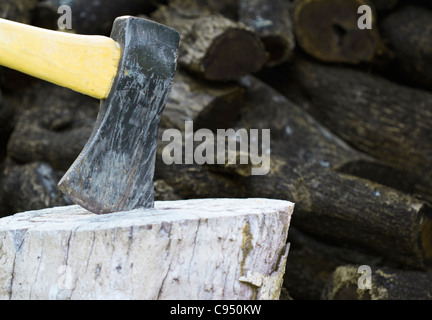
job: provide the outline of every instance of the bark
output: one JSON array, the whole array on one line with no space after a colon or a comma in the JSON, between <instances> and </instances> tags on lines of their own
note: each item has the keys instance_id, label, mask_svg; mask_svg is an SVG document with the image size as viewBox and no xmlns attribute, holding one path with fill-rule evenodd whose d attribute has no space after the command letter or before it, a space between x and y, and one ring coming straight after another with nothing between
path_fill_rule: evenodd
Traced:
<instances>
[{"instance_id":1,"label":"bark","mask_svg":"<svg viewBox=\"0 0 432 320\"><path fill-rule=\"evenodd\" d=\"M72 31L81 34L89 34L110 36L112 26L116 17L126 15L130 15L134 16L140 14L144 14L154 9L154 4L152 0L129 0L117 1L101 0L95 1L77 0L73 0L65 2L60 0L44 0L36 6L35 15L35 22L38 26L50 28L54 29L58 29L57 21L63 15L56 12L60 6L66 4L71 8L72 16Z\"/></svg>"},{"instance_id":2,"label":"bark","mask_svg":"<svg viewBox=\"0 0 432 320\"><path fill-rule=\"evenodd\" d=\"M237 181L225 172L214 172L210 171L205 166L195 163L187 164L185 160L185 148L184 141L162 141L162 134L165 129L160 127L155 169L155 179L164 181L169 186L173 188L175 193L182 199L201 198L224 198L243 197L246 195L244 187L238 184ZM182 161L178 164L175 163L167 164L164 160L162 156L169 144L171 146L176 145L182 152Z\"/></svg>"},{"instance_id":3,"label":"bark","mask_svg":"<svg viewBox=\"0 0 432 320\"><path fill-rule=\"evenodd\" d=\"M169 0L168 3L172 6L179 6L188 10L196 10L197 8L201 11L212 13L218 13L234 21L238 20L238 9L239 7L238 0Z\"/></svg>"},{"instance_id":4,"label":"bark","mask_svg":"<svg viewBox=\"0 0 432 320\"><path fill-rule=\"evenodd\" d=\"M21 211L44 208L54 206L71 204L72 202L61 193L57 188L57 184L60 178L59 172L55 171L48 165L44 163L37 162L28 164L21 165L10 163L5 164L2 168L2 172L0 172L0 217L10 215Z\"/></svg>"},{"instance_id":5,"label":"bark","mask_svg":"<svg viewBox=\"0 0 432 320\"><path fill-rule=\"evenodd\" d=\"M297 83L309 102L309 109L316 110L315 114L321 122L354 147L382 161L386 164L404 173L407 177L406 182L412 190L407 190L430 199L432 182L432 129L430 125L432 118L432 93L399 85L380 77L363 72L339 67L325 66L303 60L297 60L288 71L292 81Z\"/></svg>"},{"instance_id":6,"label":"bark","mask_svg":"<svg viewBox=\"0 0 432 320\"><path fill-rule=\"evenodd\" d=\"M263 196L290 200L296 203L298 215L294 225L301 230L335 242L339 245L348 245L374 254L378 254L392 261L417 268L425 268L430 264L432 256L432 242L429 235L432 231L431 208L428 203L383 184L398 184L397 171L351 148L323 128L302 109L294 105L270 87L250 77L242 83L246 89L244 111L239 127L270 128L272 133L271 150L271 165L269 174L260 176L236 174L236 181L245 188L247 196L255 197L259 194ZM377 183L358 176L366 176L383 181L383 183ZM388 181L392 176L396 181Z\"/></svg>"},{"instance_id":7,"label":"bark","mask_svg":"<svg viewBox=\"0 0 432 320\"><path fill-rule=\"evenodd\" d=\"M430 71L432 68L432 35L430 31L432 27L432 11L416 6L407 6L401 8L384 19L380 25L380 29L384 41L386 41L389 47L395 53L395 58L394 62L391 66L395 76L400 79L409 79L416 84L422 85L428 88L432 88L432 75Z\"/></svg>"},{"instance_id":8,"label":"bark","mask_svg":"<svg viewBox=\"0 0 432 320\"><path fill-rule=\"evenodd\" d=\"M371 267L372 272L371 285L370 289L362 289L358 287L358 282L362 274L358 273L358 266L346 265L337 268L332 275L322 295L322 299L339 300L428 300L432 300L432 272L406 271L383 267Z\"/></svg>"},{"instance_id":9,"label":"bark","mask_svg":"<svg viewBox=\"0 0 432 320\"><path fill-rule=\"evenodd\" d=\"M10 134L13 129L13 118L15 111L12 105L2 99L2 95L0 90L0 164L6 155L6 148L8 139Z\"/></svg>"},{"instance_id":10,"label":"bark","mask_svg":"<svg viewBox=\"0 0 432 320\"><path fill-rule=\"evenodd\" d=\"M240 86L232 84L222 84L205 81L192 76L180 69L176 73L171 91L161 119L161 127L170 128L175 128L184 130L185 125L185 121L194 121L194 129L207 128L216 131L216 129L228 128L235 122L240 115L240 108L244 91Z\"/></svg>"},{"instance_id":11,"label":"bark","mask_svg":"<svg viewBox=\"0 0 432 320\"><path fill-rule=\"evenodd\" d=\"M221 196L226 197L264 197L290 200L296 203L299 214L294 223L301 230L332 242L339 246L346 246L375 255L381 255L388 261L421 269L428 266L432 257L432 241L428 235L432 232L431 209L427 203L394 188L404 182L404 175L393 168L353 149L324 128L301 108L293 104L270 87L250 75L240 82L245 89L244 100L241 119L237 124L237 128L253 129L271 129L270 157L270 172L265 175L252 175L252 165L249 157L247 164L239 164L240 149L237 145L236 164L212 164L168 165L160 159L166 144L159 143L156 177L163 179L177 191L184 198ZM184 142L180 141L180 148L185 155ZM374 182L367 178L379 181Z\"/></svg>"},{"instance_id":12,"label":"bark","mask_svg":"<svg viewBox=\"0 0 432 320\"><path fill-rule=\"evenodd\" d=\"M351 64L355 64L372 61L377 52L381 47L380 38L375 25L370 29L359 29L358 24L359 15L357 11L360 6L369 4L363 0L301 0L296 3L294 11L294 24L297 42L302 49L310 55L322 61L329 62L339 62Z\"/></svg>"},{"instance_id":13,"label":"bark","mask_svg":"<svg viewBox=\"0 0 432 320\"><path fill-rule=\"evenodd\" d=\"M181 34L178 63L187 69L196 73L208 80L227 81L237 79L246 74L260 70L266 61L265 49L258 35L241 23L230 20L219 14L209 14L198 9L194 10L171 6L162 6L150 16L157 21L177 29Z\"/></svg>"},{"instance_id":14,"label":"bark","mask_svg":"<svg viewBox=\"0 0 432 320\"><path fill-rule=\"evenodd\" d=\"M26 93L33 98L32 102L23 100L20 106L22 110L8 143L7 153L9 157L21 163L28 163L40 161L50 164L53 168L66 171L82 150L90 135L95 121L99 102L95 99L90 98L67 89L48 84L39 83Z\"/></svg>"},{"instance_id":15,"label":"bark","mask_svg":"<svg viewBox=\"0 0 432 320\"><path fill-rule=\"evenodd\" d=\"M252 29L260 36L268 53L267 66L272 67L288 60L292 57L295 44L293 25L290 9L291 5L288 1L280 0L269 1L261 0L239 0L239 20Z\"/></svg>"},{"instance_id":16,"label":"bark","mask_svg":"<svg viewBox=\"0 0 432 320\"><path fill-rule=\"evenodd\" d=\"M21 213L0 220L0 248L2 260L0 267L0 299L200 299L279 299L289 246L286 241L293 204L287 201L263 199L207 199L162 202L155 202L155 209L141 209L101 216L93 214L78 206L61 207Z\"/></svg>"}]
</instances>

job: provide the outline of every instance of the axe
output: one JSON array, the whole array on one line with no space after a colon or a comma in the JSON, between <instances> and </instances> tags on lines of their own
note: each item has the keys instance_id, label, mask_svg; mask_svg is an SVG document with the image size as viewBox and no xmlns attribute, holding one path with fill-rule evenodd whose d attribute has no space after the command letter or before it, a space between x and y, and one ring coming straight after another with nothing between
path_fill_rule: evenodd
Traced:
<instances>
[{"instance_id":1,"label":"axe","mask_svg":"<svg viewBox=\"0 0 432 320\"><path fill-rule=\"evenodd\" d=\"M92 134L80 154L59 182L58 187L76 203L97 214L153 207L154 201L154 188L153 181L159 121L173 82L177 61L179 34L176 30L155 22L141 18L125 16L115 19L110 37L81 35L43 29L2 19L0 19L0 64L33 76L96 98L101 99L100 108Z\"/></svg>"}]
</instances>

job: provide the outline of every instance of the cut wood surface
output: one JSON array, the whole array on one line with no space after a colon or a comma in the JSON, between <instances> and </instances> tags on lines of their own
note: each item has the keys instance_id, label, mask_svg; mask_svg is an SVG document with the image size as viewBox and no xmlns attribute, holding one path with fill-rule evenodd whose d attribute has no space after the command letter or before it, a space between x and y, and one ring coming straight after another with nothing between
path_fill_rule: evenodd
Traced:
<instances>
[{"instance_id":1,"label":"cut wood surface","mask_svg":"<svg viewBox=\"0 0 432 320\"><path fill-rule=\"evenodd\" d=\"M264 46L258 35L242 23L233 21L219 14L208 14L202 12L198 9L194 10L190 9L186 10L175 6L162 6L152 14L151 18L178 30L181 35L178 60L180 65L192 71L209 80L225 81L234 80L249 73L259 71L266 61L266 54Z\"/></svg>"},{"instance_id":2,"label":"cut wood surface","mask_svg":"<svg viewBox=\"0 0 432 320\"><path fill-rule=\"evenodd\" d=\"M286 200L252 199L214 199L163 201L155 202L155 209L139 210L102 215L95 215L76 205L21 213L0 219L0 298L5 299L278 299L282 283L289 246L286 242L289 225L294 204Z\"/></svg>"},{"instance_id":3,"label":"cut wood surface","mask_svg":"<svg viewBox=\"0 0 432 320\"><path fill-rule=\"evenodd\" d=\"M252 29L260 36L265 46L268 55L267 62L267 66L273 67L289 59L293 56L293 52L295 45L292 17L290 11L292 5L289 1L281 0L274 0L270 1L264 0L239 0L239 20Z\"/></svg>"},{"instance_id":4,"label":"cut wood surface","mask_svg":"<svg viewBox=\"0 0 432 320\"><path fill-rule=\"evenodd\" d=\"M360 5L368 5L369 3L363 0L300 0L295 3L294 18L294 28L296 35L296 39L301 48L314 57L322 61L329 62L338 62L356 64L372 60L380 47L380 38L375 26L370 29L360 29L357 22L360 16L357 12Z\"/></svg>"}]
</instances>

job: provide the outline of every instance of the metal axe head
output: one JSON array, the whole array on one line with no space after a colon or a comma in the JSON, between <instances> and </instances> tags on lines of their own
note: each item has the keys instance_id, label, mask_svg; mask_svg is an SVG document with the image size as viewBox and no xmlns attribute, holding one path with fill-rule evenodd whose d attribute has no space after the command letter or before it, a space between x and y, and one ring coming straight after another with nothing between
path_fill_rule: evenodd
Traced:
<instances>
[{"instance_id":1,"label":"metal axe head","mask_svg":"<svg viewBox=\"0 0 432 320\"><path fill-rule=\"evenodd\" d=\"M102 100L96 124L91 136L81 153L59 183L59 188L75 202L95 213L104 213L153 206L153 182L157 133L159 122L173 79L176 67L179 38L179 33L173 29L152 21L135 17L126 16L117 18L114 22L111 37L78 35L39 28L11 21L0 19L0 64Z\"/></svg>"},{"instance_id":2,"label":"metal axe head","mask_svg":"<svg viewBox=\"0 0 432 320\"><path fill-rule=\"evenodd\" d=\"M159 121L171 87L176 68L179 33L171 28L145 19L134 17L119 17L114 22L111 38L120 45L121 54L117 72L108 95L101 103L99 112L93 132L81 153L60 181L58 187L76 203L97 214L152 207L154 203L154 188L153 181Z\"/></svg>"}]
</instances>

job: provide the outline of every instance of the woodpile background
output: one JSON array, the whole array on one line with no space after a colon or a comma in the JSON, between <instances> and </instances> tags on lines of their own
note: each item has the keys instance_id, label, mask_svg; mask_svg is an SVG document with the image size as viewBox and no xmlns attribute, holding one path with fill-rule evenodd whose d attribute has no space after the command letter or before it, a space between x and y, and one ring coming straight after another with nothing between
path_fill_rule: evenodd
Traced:
<instances>
[{"instance_id":1,"label":"woodpile background","mask_svg":"<svg viewBox=\"0 0 432 320\"><path fill-rule=\"evenodd\" d=\"M291 244L285 275L284 297L295 299L432 299L432 4L422 1L400 0L248 0L90 1L70 1L73 15L72 25L76 33L109 35L114 17L126 14L146 17L174 27L181 32L179 67L170 97L161 122L160 133L169 128L184 130L185 120L194 120L194 129L271 129L271 170L266 176L251 175L251 165L163 164L161 154L166 142L159 140L155 179L156 200L222 197L263 197L289 200L296 203L288 240ZM72 204L56 187L58 181L81 150L90 134L98 111L99 101L9 70L2 67L0 89L0 217L23 211ZM0 2L0 17L53 29L57 28L59 0L4 1ZM365 4L371 6L374 14L372 30L359 30L357 8ZM369 265L372 271L372 289L360 289L357 282L361 275L357 272L360 265Z\"/></svg>"}]
</instances>

